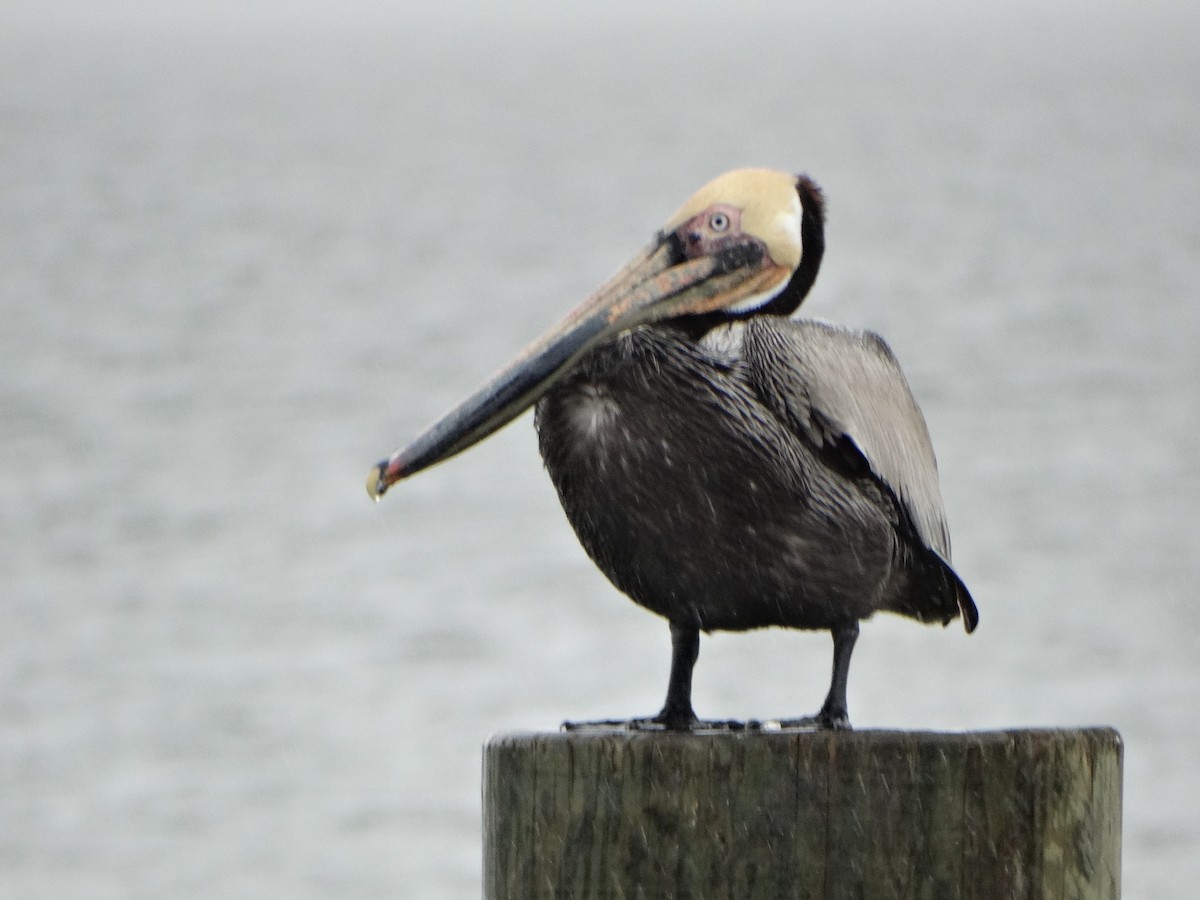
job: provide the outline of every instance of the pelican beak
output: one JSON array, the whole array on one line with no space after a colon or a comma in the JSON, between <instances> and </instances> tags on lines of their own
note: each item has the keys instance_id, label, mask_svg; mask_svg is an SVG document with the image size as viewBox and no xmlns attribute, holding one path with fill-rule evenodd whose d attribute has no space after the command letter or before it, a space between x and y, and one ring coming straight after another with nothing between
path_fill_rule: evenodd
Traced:
<instances>
[{"instance_id":1,"label":"pelican beak","mask_svg":"<svg viewBox=\"0 0 1200 900\"><path fill-rule=\"evenodd\" d=\"M366 485L368 494L377 501L392 484L463 451L499 429L534 404L591 348L619 333L642 324L680 317L752 307L782 288L792 270L775 264L762 241L741 233L719 242L702 242L687 221L669 233L661 231L653 242L577 308L516 356L476 392L370 471Z\"/></svg>"}]
</instances>

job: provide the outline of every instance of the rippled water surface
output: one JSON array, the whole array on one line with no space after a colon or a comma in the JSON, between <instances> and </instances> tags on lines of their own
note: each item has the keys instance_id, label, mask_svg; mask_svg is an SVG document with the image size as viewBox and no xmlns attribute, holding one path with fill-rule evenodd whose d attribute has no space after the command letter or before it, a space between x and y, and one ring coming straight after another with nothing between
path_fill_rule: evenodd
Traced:
<instances>
[{"instance_id":1,"label":"rippled water surface","mask_svg":"<svg viewBox=\"0 0 1200 900\"><path fill-rule=\"evenodd\" d=\"M582 14L531 1L502 14L458 6L419 15L377 4L203 4L183 20L135 2L103 6L63 2L0 9L0 890L5 897L467 897L479 894L479 745L494 730L555 727L562 718L653 712L661 700L669 658L666 626L610 589L576 545L539 463L528 418L371 506L361 488L367 468L468 390L623 261L698 184L733 165L764 164L812 173L829 195L828 255L806 312L883 331L904 363L937 443L958 568L973 588L983 619L975 636L881 616L863 627L849 697L857 726L952 729L1111 723L1126 737L1125 897L1187 897L1200 880L1200 617L1195 616L1200 492L1200 204L1200 13L1190 4L988 9L960 5L810 16L795 5L608 7ZM696 704L706 716L765 716L812 711L827 687L828 636L771 632L705 638L697 671Z\"/></svg>"}]
</instances>

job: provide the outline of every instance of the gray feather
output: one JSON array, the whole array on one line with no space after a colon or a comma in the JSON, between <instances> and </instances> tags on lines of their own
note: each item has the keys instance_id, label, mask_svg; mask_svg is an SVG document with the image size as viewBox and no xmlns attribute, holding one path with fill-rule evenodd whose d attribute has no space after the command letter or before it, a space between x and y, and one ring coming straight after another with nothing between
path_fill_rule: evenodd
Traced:
<instances>
[{"instance_id":1,"label":"gray feather","mask_svg":"<svg viewBox=\"0 0 1200 900\"><path fill-rule=\"evenodd\" d=\"M845 449L848 441L876 476L900 501L925 545L949 562L950 545L933 448L923 416L896 359L885 341L874 332L854 330L817 320L760 317L745 323L741 339L746 347L741 356L751 367L751 377L766 404L798 432L819 447Z\"/></svg>"}]
</instances>

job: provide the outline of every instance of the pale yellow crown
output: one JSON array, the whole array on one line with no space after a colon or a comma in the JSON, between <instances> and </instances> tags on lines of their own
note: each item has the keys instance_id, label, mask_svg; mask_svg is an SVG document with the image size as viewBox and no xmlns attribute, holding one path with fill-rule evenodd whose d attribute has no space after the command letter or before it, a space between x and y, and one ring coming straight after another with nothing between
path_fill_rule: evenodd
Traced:
<instances>
[{"instance_id":1,"label":"pale yellow crown","mask_svg":"<svg viewBox=\"0 0 1200 900\"><path fill-rule=\"evenodd\" d=\"M801 226L802 211L794 175L770 169L748 168L730 171L712 180L697 191L671 218L664 230L670 232L714 205L727 205L741 210L742 232L762 240L775 264L794 270L798 266L802 255Z\"/></svg>"}]
</instances>

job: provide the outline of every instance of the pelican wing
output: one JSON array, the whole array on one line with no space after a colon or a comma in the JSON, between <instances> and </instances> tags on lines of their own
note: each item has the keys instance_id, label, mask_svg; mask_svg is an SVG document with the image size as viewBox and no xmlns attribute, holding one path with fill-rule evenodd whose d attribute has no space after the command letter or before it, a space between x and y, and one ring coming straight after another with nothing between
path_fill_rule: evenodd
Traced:
<instances>
[{"instance_id":1,"label":"pelican wing","mask_svg":"<svg viewBox=\"0 0 1200 900\"><path fill-rule=\"evenodd\" d=\"M939 485L936 462L926 424L899 365L885 341L874 332L853 330L817 320L760 317L747 323L743 341L743 359L764 402L792 428L818 446L840 454L850 462L865 467L896 496L925 545L949 562L950 544Z\"/></svg>"}]
</instances>

